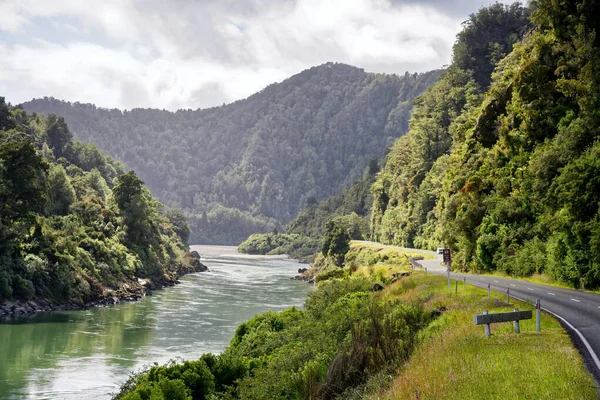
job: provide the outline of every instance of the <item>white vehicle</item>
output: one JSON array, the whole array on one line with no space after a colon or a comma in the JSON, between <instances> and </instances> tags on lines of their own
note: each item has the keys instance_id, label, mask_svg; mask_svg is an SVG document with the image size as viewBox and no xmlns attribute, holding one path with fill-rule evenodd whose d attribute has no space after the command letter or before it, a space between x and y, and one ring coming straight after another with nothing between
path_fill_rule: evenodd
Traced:
<instances>
[{"instance_id":1,"label":"white vehicle","mask_svg":"<svg viewBox=\"0 0 600 400\"><path fill-rule=\"evenodd\" d=\"M443 248L438 248L437 251L438 254L443 254Z\"/></svg>"}]
</instances>

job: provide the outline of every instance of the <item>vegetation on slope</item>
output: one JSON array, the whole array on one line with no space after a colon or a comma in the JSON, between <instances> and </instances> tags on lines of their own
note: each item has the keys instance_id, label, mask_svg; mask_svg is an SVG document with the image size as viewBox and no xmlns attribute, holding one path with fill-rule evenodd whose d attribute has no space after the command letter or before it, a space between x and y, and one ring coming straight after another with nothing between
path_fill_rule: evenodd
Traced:
<instances>
[{"instance_id":1,"label":"vegetation on slope","mask_svg":"<svg viewBox=\"0 0 600 400\"><path fill-rule=\"evenodd\" d=\"M95 146L74 141L64 120L55 116L28 115L21 109L10 108L0 96L0 303L12 299L20 300L43 299L57 303L81 305L104 298L107 288L118 289L128 286L132 289L140 287L137 278L148 278L150 286L157 287L172 281L180 274L193 268L185 257L189 229L181 214L176 211L163 212L160 205L133 172L123 173L121 165L98 151Z\"/></svg>"},{"instance_id":2,"label":"vegetation on slope","mask_svg":"<svg viewBox=\"0 0 600 400\"><path fill-rule=\"evenodd\" d=\"M448 242L455 252L454 266L479 271L499 270L520 275L542 273L575 286L584 278L588 287L600 286L600 146L599 81L600 53L596 18L600 2L594 1L581 2L540 0L532 2L534 29L498 64L487 92L473 77L478 75L477 71L460 69L461 58L470 51L457 52L457 47L480 46L477 33L470 39L459 36L453 64L437 84L417 101L409 133L395 144L373 188L374 199L373 218L375 237L387 243L429 248ZM489 12L472 16L467 25L472 30L488 29L481 21ZM500 20L512 17L511 9L496 5L493 9Z\"/></svg>"},{"instance_id":3,"label":"vegetation on slope","mask_svg":"<svg viewBox=\"0 0 600 400\"><path fill-rule=\"evenodd\" d=\"M366 239L369 234L369 221L372 204L372 197L370 189L375 180L376 175L379 171L379 166L377 160L373 158L369 162L367 167L362 177L354 182L350 188L342 188L334 195L319 202L312 198L308 199L305 209L293 220L287 225L287 232L294 233L315 238L319 238L324 235L326 226L329 221L336 219L343 222L352 238L357 240Z\"/></svg>"},{"instance_id":4,"label":"vegetation on slope","mask_svg":"<svg viewBox=\"0 0 600 400\"><path fill-rule=\"evenodd\" d=\"M512 325L494 325L492 338L486 338L482 328L472 325L472 315L483 310L504 311L508 306L497 298L488 299L485 291L468 286L457 294L447 289L445 278L412 271L410 277L399 274L409 272L408 254L398 250L352 242L343 269L343 277L324 279L309 297L303 311L294 308L278 313L268 312L240 325L227 349L220 355L205 354L198 360L153 367L132 376L117 395L116 399L316 399L409 398L481 398L472 388L482 389L483 382L494 389L484 391L491 397L547 398L557 395L562 398L594 398L596 391L592 377L584 369L582 359L557 321L546 315L542 319L542 333L536 333L533 321L523 321L519 335L512 332ZM519 309L531 309L531 304L517 303ZM384 286L381 291L373 291L375 283ZM508 352L498 351L499 346L511 348ZM435 362L448 368L442 372ZM490 368L478 368L479 363Z\"/></svg>"},{"instance_id":5,"label":"vegetation on slope","mask_svg":"<svg viewBox=\"0 0 600 400\"><path fill-rule=\"evenodd\" d=\"M89 104L68 103L49 98L34 100L23 105L26 110L63 115L78 139L96 144L99 148L137 171L160 201L168 206L184 208L189 215L192 241L196 243L238 244L252 233L268 232L288 222L300 211L310 198L323 199L348 186L362 175L371 156L380 157L388 146L406 132L414 98L437 80L440 71L401 76L366 73L361 69L339 64L328 63L302 72L281 83L272 85L247 99L226 106L203 110L182 110L175 112L146 109L123 111L102 109Z\"/></svg>"},{"instance_id":6,"label":"vegetation on slope","mask_svg":"<svg viewBox=\"0 0 600 400\"><path fill-rule=\"evenodd\" d=\"M321 244L319 239L312 238L296 234L266 233L268 234L253 234L238 246L238 252L242 253L251 254L272 255L285 254L296 259L305 259L313 255L319 251Z\"/></svg>"}]
</instances>

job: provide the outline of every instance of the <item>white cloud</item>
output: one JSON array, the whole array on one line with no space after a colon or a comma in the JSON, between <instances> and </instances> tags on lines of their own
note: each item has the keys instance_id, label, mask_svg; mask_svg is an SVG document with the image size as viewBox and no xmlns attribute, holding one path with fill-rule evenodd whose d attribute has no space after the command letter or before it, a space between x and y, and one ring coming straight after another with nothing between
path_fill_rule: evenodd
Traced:
<instances>
[{"instance_id":1,"label":"white cloud","mask_svg":"<svg viewBox=\"0 0 600 400\"><path fill-rule=\"evenodd\" d=\"M167 2L156 0L113 0L91 3L78 0L0 0L0 38L10 38L10 42L0 43L0 91L13 103L29 100L26 96L50 96L73 101L91 102L101 106L125 108L153 107L170 109L208 107L242 98L304 69L329 61L344 62L376 72L424 71L440 67L450 61L450 50L462 18L453 18L432 7L386 0L360 0L210 1L178 0ZM38 40L31 41L32 27L45 21L51 21L55 29L61 29L62 39L50 42L37 30Z\"/></svg>"}]
</instances>

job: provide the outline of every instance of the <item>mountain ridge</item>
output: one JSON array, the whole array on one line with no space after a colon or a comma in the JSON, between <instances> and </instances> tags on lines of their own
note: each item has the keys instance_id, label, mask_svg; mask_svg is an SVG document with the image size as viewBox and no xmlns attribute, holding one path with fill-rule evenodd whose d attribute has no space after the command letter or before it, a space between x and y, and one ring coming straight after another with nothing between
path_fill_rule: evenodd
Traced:
<instances>
[{"instance_id":1,"label":"mountain ridge","mask_svg":"<svg viewBox=\"0 0 600 400\"><path fill-rule=\"evenodd\" d=\"M288 222L303 208L308 198L324 199L362 175L370 158L382 156L385 149L406 132L414 98L437 80L440 70L419 74L394 75L367 73L362 69L342 64L329 63L308 69L249 97L224 106L207 109L170 111L151 109L135 109L128 111L100 108L89 104L65 102L50 98L39 99L21 104L26 111L64 116L77 139L97 145L102 151L123 162L128 168L135 169L158 199L167 206L184 208L188 214L192 230L192 241L200 243L238 244L251 233L270 231Z\"/></svg>"}]
</instances>

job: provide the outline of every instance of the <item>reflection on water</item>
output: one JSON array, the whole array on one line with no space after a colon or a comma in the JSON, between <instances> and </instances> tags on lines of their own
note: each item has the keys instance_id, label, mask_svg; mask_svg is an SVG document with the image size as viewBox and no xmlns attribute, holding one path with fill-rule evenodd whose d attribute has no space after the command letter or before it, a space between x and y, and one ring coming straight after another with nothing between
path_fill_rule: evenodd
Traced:
<instances>
[{"instance_id":1,"label":"reflection on water","mask_svg":"<svg viewBox=\"0 0 600 400\"><path fill-rule=\"evenodd\" d=\"M265 310L278 311L293 305L301 306L311 288L304 283L289 279L301 265L294 261L233 256L230 248L194 246L203 256L203 261L211 271L182 277L180 285L160 291L136 303L125 303L105 308L36 314L29 318L0 323L0 399L17 399L95 399L110 398L109 393L115 392L131 371L155 361L162 363L174 358L194 359L206 352L219 353L227 345L238 324Z\"/></svg>"}]
</instances>

